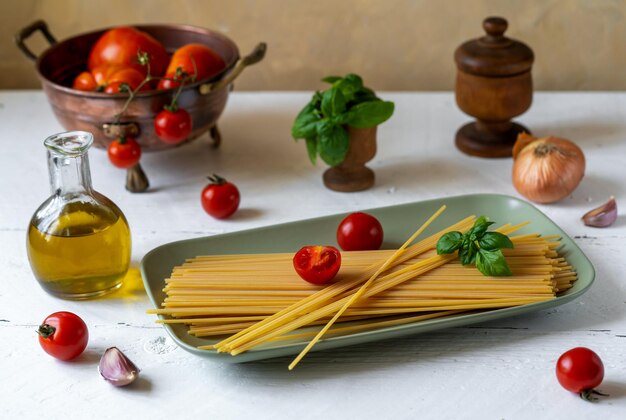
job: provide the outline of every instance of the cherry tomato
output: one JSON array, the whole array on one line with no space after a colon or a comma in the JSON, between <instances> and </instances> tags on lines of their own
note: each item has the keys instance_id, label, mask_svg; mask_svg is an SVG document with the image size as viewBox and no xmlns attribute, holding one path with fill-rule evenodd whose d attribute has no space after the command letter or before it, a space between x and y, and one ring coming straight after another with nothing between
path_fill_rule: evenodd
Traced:
<instances>
[{"instance_id":1,"label":"cherry tomato","mask_svg":"<svg viewBox=\"0 0 626 420\"><path fill-rule=\"evenodd\" d=\"M382 226L376 218L366 213L360 212L356 212L349 215L341 221L337 230L336 237L339 245L344 251L367 250L378 250L383 242L383 231Z\"/></svg>"},{"instance_id":2,"label":"cherry tomato","mask_svg":"<svg viewBox=\"0 0 626 420\"><path fill-rule=\"evenodd\" d=\"M578 347L567 351L561 355L557 362L556 371L557 379L562 386L569 391L578 393L585 399L589 399L589 394L602 382L604 375L604 369L603 364L600 358L596 353L589 349L584 347Z\"/></svg>"},{"instance_id":3,"label":"cherry tomato","mask_svg":"<svg viewBox=\"0 0 626 420\"><path fill-rule=\"evenodd\" d=\"M341 265L341 255L337 248L330 246L305 246L296 253L293 258L293 264L296 271L300 277L308 282L315 284L325 284L334 278L339 270Z\"/></svg>"},{"instance_id":4,"label":"cherry tomato","mask_svg":"<svg viewBox=\"0 0 626 420\"><path fill-rule=\"evenodd\" d=\"M177 69L179 68L188 75L196 75L195 81L207 79L216 75L223 71L226 65L223 59L217 53L207 46L202 44L188 44L175 51L167 68L165 75L166 79L161 80L158 85L158 89L168 89L178 87L179 83L174 80L176 75Z\"/></svg>"},{"instance_id":5,"label":"cherry tomato","mask_svg":"<svg viewBox=\"0 0 626 420\"><path fill-rule=\"evenodd\" d=\"M55 312L47 317L39 327L38 332L40 345L47 353L56 358L62 360L70 360L80 355L85 349L87 345L89 336L87 327L84 321L78 316L70 312Z\"/></svg>"},{"instance_id":6,"label":"cherry tomato","mask_svg":"<svg viewBox=\"0 0 626 420\"><path fill-rule=\"evenodd\" d=\"M164 142L172 144L177 144L188 138L188 137L192 130L192 122L190 114L185 109L179 108L173 112L169 110L165 109L161 111L156 115L154 124L156 135Z\"/></svg>"},{"instance_id":7,"label":"cherry tomato","mask_svg":"<svg viewBox=\"0 0 626 420\"><path fill-rule=\"evenodd\" d=\"M89 72L82 72L75 78L73 86L74 89L89 91L102 91L106 93L119 93L121 84L126 84L132 90L136 89L144 80L144 75L134 68L115 65L103 65L95 68ZM146 90L148 85L146 85L140 90Z\"/></svg>"},{"instance_id":8,"label":"cherry tomato","mask_svg":"<svg viewBox=\"0 0 626 420\"><path fill-rule=\"evenodd\" d=\"M150 71L152 76L162 76L165 72L169 59L167 52L161 43L145 32L136 29L131 27L118 27L108 31L102 35L94 45L91 50L88 61L88 69L92 70L101 65L109 65L113 64L126 67L131 66L141 72L144 77L147 73L147 66L143 66L138 63L137 56L139 51L148 53L150 64Z\"/></svg>"},{"instance_id":9,"label":"cherry tomato","mask_svg":"<svg viewBox=\"0 0 626 420\"><path fill-rule=\"evenodd\" d=\"M240 193L235 185L214 174L213 177L209 177L210 183L204 188L201 194L201 200L202 206L207 213L215 218L222 219L229 217L237 210L240 203Z\"/></svg>"},{"instance_id":10,"label":"cherry tomato","mask_svg":"<svg viewBox=\"0 0 626 420\"><path fill-rule=\"evenodd\" d=\"M109 159L114 166L125 169L135 166L139 162L141 155L141 147L134 139L130 137L117 139L111 142L108 147L107 152Z\"/></svg>"}]
</instances>

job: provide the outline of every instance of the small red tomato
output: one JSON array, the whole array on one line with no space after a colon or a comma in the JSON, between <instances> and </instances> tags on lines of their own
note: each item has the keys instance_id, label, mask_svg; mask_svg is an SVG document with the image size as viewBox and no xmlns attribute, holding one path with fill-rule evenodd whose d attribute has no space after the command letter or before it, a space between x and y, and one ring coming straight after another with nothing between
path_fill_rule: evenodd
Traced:
<instances>
[{"instance_id":1,"label":"small red tomato","mask_svg":"<svg viewBox=\"0 0 626 420\"><path fill-rule=\"evenodd\" d=\"M98 87L97 83L94 78L91 72L85 71L79 74L73 81L73 89L84 91L95 91Z\"/></svg>"},{"instance_id":2,"label":"small red tomato","mask_svg":"<svg viewBox=\"0 0 626 420\"><path fill-rule=\"evenodd\" d=\"M341 255L337 248L330 246L305 246L296 253L293 258L293 264L296 271L301 278L313 284L325 284L334 278L339 270L341 265Z\"/></svg>"},{"instance_id":3,"label":"small red tomato","mask_svg":"<svg viewBox=\"0 0 626 420\"><path fill-rule=\"evenodd\" d=\"M155 118L154 124L156 135L164 142L172 144L177 144L188 138L188 137L192 130L192 122L190 114L186 110L179 108L174 111L172 111L165 109L159 112Z\"/></svg>"},{"instance_id":4,"label":"small red tomato","mask_svg":"<svg viewBox=\"0 0 626 420\"><path fill-rule=\"evenodd\" d=\"M38 328L39 340L40 345L47 353L56 358L62 360L70 360L80 355L86 348L88 341L88 330L84 321L76 315L70 312L55 312L47 317Z\"/></svg>"},{"instance_id":5,"label":"small red tomato","mask_svg":"<svg viewBox=\"0 0 626 420\"><path fill-rule=\"evenodd\" d=\"M578 347L567 351L561 355L557 362L556 371L557 379L562 386L569 391L579 393L583 399L590 399L590 393L598 393L593 389L602 383L604 375L604 367L600 358L596 353L589 349L584 347Z\"/></svg>"},{"instance_id":6,"label":"small red tomato","mask_svg":"<svg viewBox=\"0 0 626 420\"><path fill-rule=\"evenodd\" d=\"M383 231L382 226L376 218L366 213L360 212L355 212L343 219L338 228L336 236L339 246L345 251L368 250L379 250L383 241Z\"/></svg>"},{"instance_id":7,"label":"small red tomato","mask_svg":"<svg viewBox=\"0 0 626 420\"><path fill-rule=\"evenodd\" d=\"M133 138L129 137L115 139L109 145L107 152L109 159L114 166L125 169L135 166L139 162L141 155L141 147Z\"/></svg>"},{"instance_id":8,"label":"small red tomato","mask_svg":"<svg viewBox=\"0 0 626 420\"><path fill-rule=\"evenodd\" d=\"M236 186L215 174L208 179L211 181L203 190L201 194L201 200L202 206L207 213L215 218L222 219L229 217L237 210L240 203L240 193Z\"/></svg>"}]
</instances>

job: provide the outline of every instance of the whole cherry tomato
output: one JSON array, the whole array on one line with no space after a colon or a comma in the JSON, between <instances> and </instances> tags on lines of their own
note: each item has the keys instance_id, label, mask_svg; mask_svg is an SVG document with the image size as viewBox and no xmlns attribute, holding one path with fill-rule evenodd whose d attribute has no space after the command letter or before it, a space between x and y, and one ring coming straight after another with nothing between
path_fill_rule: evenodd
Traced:
<instances>
[{"instance_id":1,"label":"whole cherry tomato","mask_svg":"<svg viewBox=\"0 0 626 420\"><path fill-rule=\"evenodd\" d=\"M104 65L97 67L90 72L83 72L78 75L74 81L73 88L75 89L89 91L102 91L106 93L119 93L121 84L126 84L132 90L136 89L144 80L143 74L134 68L130 67L125 67L114 65ZM141 90L148 89L147 84Z\"/></svg>"},{"instance_id":2,"label":"whole cherry tomato","mask_svg":"<svg viewBox=\"0 0 626 420\"><path fill-rule=\"evenodd\" d=\"M348 251L363 250L378 250L383 242L383 231L382 226L376 218L366 213L360 212L356 212L349 215L341 221L338 227L336 235L337 241L342 250Z\"/></svg>"},{"instance_id":3,"label":"whole cherry tomato","mask_svg":"<svg viewBox=\"0 0 626 420\"><path fill-rule=\"evenodd\" d=\"M589 400L592 393L599 393L593 389L602 383L604 375L604 367L600 358L596 353L589 349L584 347L578 347L567 351L561 355L557 362L556 369L557 379L562 386L569 391L579 393L583 399Z\"/></svg>"},{"instance_id":4,"label":"whole cherry tomato","mask_svg":"<svg viewBox=\"0 0 626 420\"><path fill-rule=\"evenodd\" d=\"M334 278L339 270L341 265L341 255L337 248L330 246L305 246L296 253L293 258L293 264L296 271L300 277L308 282L315 284L325 284Z\"/></svg>"},{"instance_id":5,"label":"whole cherry tomato","mask_svg":"<svg viewBox=\"0 0 626 420\"><path fill-rule=\"evenodd\" d=\"M166 79L161 80L158 85L158 89L168 89L178 87L179 83L174 80L178 69L179 68L188 75L196 75L195 81L207 79L216 75L223 71L226 65L223 59L217 53L207 46L202 44L188 44L175 51L165 73Z\"/></svg>"},{"instance_id":6,"label":"whole cherry tomato","mask_svg":"<svg viewBox=\"0 0 626 420\"><path fill-rule=\"evenodd\" d=\"M131 27L119 27L110 30L103 34L94 45L91 50L88 61L88 69L92 70L101 65L109 65L113 64L126 67L131 66L138 70L145 76L147 73L147 66L143 66L138 63L137 57L139 51L148 53L150 64L150 71L152 76L162 76L165 72L169 59L167 52L161 43L145 32L136 29Z\"/></svg>"},{"instance_id":7,"label":"whole cherry tomato","mask_svg":"<svg viewBox=\"0 0 626 420\"><path fill-rule=\"evenodd\" d=\"M111 142L108 147L107 152L109 159L114 166L125 169L135 166L139 162L141 155L141 147L132 137L122 137Z\"/></svg>"},{"instance_id":8,"label":"whole cherry tomato","mask_svg":"<svg viewBox=\"0 0 626 420\"><path fill-rule=\"evenodd\" d=\"M83 352L87 345L89 336L87 327L84 321L76 315L70 312L55 312L47 317L38 328L39 340L40 345L47 353L56 358L62 360L70 360L77 357Z\"/></svg>"},{"instance_id":9,"label":"whole cherry tomato","mask_svg":"<svg viewBox=\"0 0 626 420\"><path fill-rule=\"evenodd\" d=\"M212 181L203 190L201 194L201 200L202 206L207 213L215 218L222 219L229 217L237 210L240 203L240 195L239 191L235 185L214 174L209 180Z\"/></svg>"},{"instance_id":10,"label":"whole cherry tomato","mask_svg":"<svg viewBox=\"0 0 626 420\"><path fill-rule=\"evenodd\" d=\"M154 124L156 135L164 142L172 144L177 144L188 138L188 137L192 130L192 122L190 114L184 108L178 108L173 111L166 109L162 110L156 115Z\"/></svg>"}]
</instances>

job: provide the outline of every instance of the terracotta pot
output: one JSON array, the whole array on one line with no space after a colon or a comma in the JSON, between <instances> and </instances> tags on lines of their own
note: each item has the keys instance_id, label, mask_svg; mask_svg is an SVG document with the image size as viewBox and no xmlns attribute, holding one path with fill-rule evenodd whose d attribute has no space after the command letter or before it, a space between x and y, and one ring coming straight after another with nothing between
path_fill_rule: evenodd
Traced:
<instances>
[{"instance_id":1,"label":"terracotta pot","mask_svg":"<svg viewBox=\"0 0 626 420\"><path fill-rule=\"evenodd\" d=\"M353 192L365 190L371 188L375 182L375 175L373 171L364 165L376 155L376 139L377 127L362 129L351 127L347 127L350 142L348 152L344 161L340 164L326 170L323 175L324 186L332 190L342 192Z\"/></svg>"}]
</instances>

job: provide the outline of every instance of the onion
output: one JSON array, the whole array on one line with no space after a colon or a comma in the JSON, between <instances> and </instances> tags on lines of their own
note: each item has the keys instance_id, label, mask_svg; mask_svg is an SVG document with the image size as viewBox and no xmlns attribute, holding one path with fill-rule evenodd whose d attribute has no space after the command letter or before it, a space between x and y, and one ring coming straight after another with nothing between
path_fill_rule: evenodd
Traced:
<instances>
[{"instance_id":1,"label":"onion","mask_svg":"<svg viewBox=\"0 0 626 420\"><path fill-rule=\"evenodd\" d=\"M519 136L513 150L514 160L512 175L514 185L518 192L530 200L539 203L550 203L558 201L566 197L575 190L584 175L585 165L585 158L581 149L571 141L555 137L536 138L524 133Z\"/></svg>"}]
</instances>

